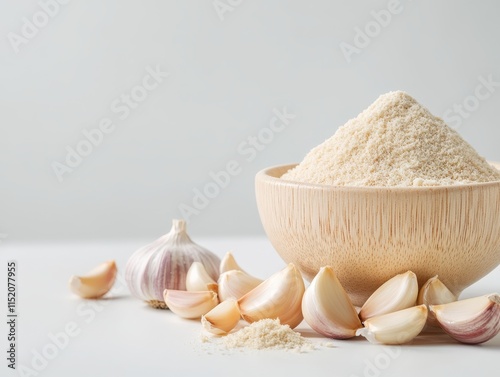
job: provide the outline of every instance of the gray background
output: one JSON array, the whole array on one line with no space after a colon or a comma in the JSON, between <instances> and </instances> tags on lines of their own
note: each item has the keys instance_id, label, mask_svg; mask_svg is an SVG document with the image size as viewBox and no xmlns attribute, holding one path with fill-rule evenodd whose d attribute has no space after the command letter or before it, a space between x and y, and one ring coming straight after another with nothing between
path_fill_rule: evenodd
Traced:
<instances>
[{"instance_id":1,"label":"gray background","mask_svg":"<svg viewBox=\"0 0 500 377\"><path fill-rule=\"evenodd\" d=\"M500 1L400 1L402 10L348 63L338 45L342 42L354 44L355 27L363 29L374 19L371 12L387 9L389 1L243 1L220 19L211 1L175 1L75 0L63 6L17 54L9 43L8 32L20 33L24 17L31 19L41 8L37 1L2 1L0 15L0 232L11 241L155 237L169 230L171 218L180 216L178 204L191 202L193 189L202 189L210 179L209 172L222 170L229 160L239 160L243 171L198 215L191 218L191 233L201 235L250 235L263 233L255 205L253 183L255 173L266 166L300 161L308 150L333 134L338 127L357 114L384 92L402 88L439 116L474 93L480 77L500 79L500 54L498 49ZM500 160L498 116L500 88L494 88L489 98L481 101L462 123L458 131L487 159ZM64 161L67 146L74 147L82 138L82 130L95 128L104 116L113 119L116 129L59 183L51 164ZM158 66L171 75L122 121L110 109L111 102L141 82L148 66ZM248 163L237 151L239 145L268 125L274 109L285 107L297 117Z\"/></svg>"}]
</instances>

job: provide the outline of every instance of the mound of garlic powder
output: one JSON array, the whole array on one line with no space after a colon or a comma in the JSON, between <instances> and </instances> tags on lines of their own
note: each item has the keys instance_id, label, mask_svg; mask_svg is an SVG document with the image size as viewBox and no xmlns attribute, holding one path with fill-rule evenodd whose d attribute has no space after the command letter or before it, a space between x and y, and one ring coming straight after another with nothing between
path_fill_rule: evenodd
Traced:
<instances>
[{"instance_id":1,"label":"mound of garlic powder","mask_svg":"<svg viewBox=\"0 0 500 377\"><path fill-rule=\"evenodd\" d=\"M452 129L440 118L436 117L405 92L395 91L382 95L371 105L355 118L350 120L335 133L332 137L313 149L300 164L283 175L282 179L307 183L341 186L430 186L453 185L500 180L500 172L487 163L456 131Z\"/></svg>"},{"instance_id":2,"label":"mound of garlic powder","mask_svg":"<svg viewBox=\"0 0 500 377\"><path fill-rule=\"evenodd\" d=\"M299 351L313 349L312 344L302 337L300 333L294 331L287 325L281 325L279 319L264 319L251 324L234 333L230 334L223 338L223 344L228 348L243 347L253 349L280 349L295 350Z\"/></svg>"},{"instance_id":3,"label":"mound of garlic powder","mask_svg":"<svg viewBox=\"0 0 500 377\"><path fill-rule=\"evenodd\" d=\"M315 350L316 346L325 347L331 347L331 343L322 343L315 345L299 333L290 328L290 326L281 324L279 319L262 319L226 336L218 338L202 336L202 342L209 342L215 344L221 348L227 350L245 349L258 350L282 350L302 353Z\"/></svg>"}]
</instances>

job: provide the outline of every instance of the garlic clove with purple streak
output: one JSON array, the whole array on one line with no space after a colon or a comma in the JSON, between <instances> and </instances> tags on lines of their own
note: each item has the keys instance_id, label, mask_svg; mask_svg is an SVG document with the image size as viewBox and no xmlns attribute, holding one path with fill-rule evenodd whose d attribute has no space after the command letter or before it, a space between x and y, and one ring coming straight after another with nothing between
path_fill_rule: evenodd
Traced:
<instances>
[{"instance_id":1,"label":"garlic clove with purple streak","mask_svg":"<svg viewBox=\"0 0 500 377\"><path fill-rule=\"evenodd\" d=\"M430 305L429 308L434 314L441 327L453 338L463 343L470 344L477 344L485 342L496 336L500 331L500 296L496 293L439 305Z\"/></svg>"}]
</instances>

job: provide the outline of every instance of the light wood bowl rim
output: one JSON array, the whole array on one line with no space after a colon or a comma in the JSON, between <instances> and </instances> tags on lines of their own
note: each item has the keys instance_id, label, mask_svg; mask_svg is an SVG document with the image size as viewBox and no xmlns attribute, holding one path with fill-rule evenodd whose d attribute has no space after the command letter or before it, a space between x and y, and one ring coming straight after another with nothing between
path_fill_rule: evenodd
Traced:
<instances>
[{"instance_id":1,"label":"light wood bowl rim","mask_svg":"<svg viewBox=\"0 0 500 377\"><path fill-rule=\"evenodd\" d=\"M314 190L344 192L374 192L378 191L393 192L403 192L407 193L412 191L421 193L424 191L452 191L469 190L472 188L486 188L498 186L500 189L500 181L482 182L452 185L428 186L344 186L325 185L300 182L283 179L280 177L285 172L298 165L296 162L291 164L277 165L263 169L256 174L256 180L272 183L284 186L290 186ZM500 166L500 162L489 162L490 164ZM277 171L284 171L280 176L276 174Z\"/></svg>"}]
</instances>

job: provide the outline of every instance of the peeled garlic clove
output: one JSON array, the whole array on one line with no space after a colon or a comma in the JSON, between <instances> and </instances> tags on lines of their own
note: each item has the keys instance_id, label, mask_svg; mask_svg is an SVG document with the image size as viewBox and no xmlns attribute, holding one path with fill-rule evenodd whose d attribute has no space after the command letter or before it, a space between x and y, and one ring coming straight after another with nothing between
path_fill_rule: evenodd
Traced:
<instances>
[{"instance_id":1,"label":"peeled garlic clove","mask_svg":"<svg viewBox=\"0 0 500 377\"><path fill-rule=\"evenodd\" d=\"M241 317L237 301L233 299L229 299L223 302L222 302L201 318L201 322L204 329L209 332L216 335L225 335L235 328Z\"/></svg>"},{"instance_id":2,"label":"peeled garlic clove","mask_svg":"<svg viewBox=\"0 0 500 377\"><path fill-rule=\"evenodd\" d=\"M184 220L173 220L173 226L169 233L161 237L152 243L136 251L130 258L126 267L125 279L132 294L138 298L149 303L152 307L167 308L162 295L165 289L186 290L186 278L189 267L195 262L201 262L214 282L218 279L218 272L220 261L216 255L193 242L186 232L186 224Z\"/></svg>"},{"instance_id":3,"label":"peeled garlic clove","mask_svg":"<svg viewBox=\"0 0 500 377\"><path fill-rule=\"evenodd\" d=\"M356 330L362 327L356 310L347 294L330 266L322 267L309 286L305 291L302 302L302 310L304 318L313 330L323 335L336 339L347 339L356 336Z\"/></svg>"},{"instance_id":4,"label":"peeled garlic clove","mask_svg":"<svg viewBox=\"0 0 500 377\"><path fill-rule=\"evenodd\" d=\"M457 297L438 279L438 276L434 276L425 283L420 290L417 300L417 304L424 304L428 306L430 305L437 305L450 303L456 301ZM434 314L430 313L428 317L428 324L432 326L439 326L439 324L435 318Z\"/></svg>"},{"instance_id":5,"label":"peeled garlic clove","mask_svg":"<svg viewBox=\"0 0 500 377\"><path fill-rule=\"evenodd\" d=\"M117 269L115 261L114 260L108 261L101 264L92 270L85 276L72 276L69 282L69 285L72 292L83 298L97 298L101 297L111 289L116 279Z\"/></svg>"},{"instance_id":6,"label":"peeled garlic clove","mask_svg":"<svg viewBox=\"0 0 500 377\"><path fill-rule=\"evenodd\" d=\"M166 304L170 310L182 318L193 319L199 318L204 315L217 306L218 302L217 294L212 291L192 291L170 290L164 290L164 299Z\"/></svg>"},{"instance_id":7,"label":"peeled garlic clove","mask_svg":"<svg viewBox=\"0 0 500 377\"><path fill-rule=\"evenodd\" d=\"M239 270L244 272L244 271L237 263L232 253L231 252L227 252L221 261L219 269L220 274L221 274L228 271L235 270Z\"/></svg>"},{"instance_id":8,"label":"peeled garlic clove","mask_svg":"<svg viewBox=\"0 0 500 377\"><path fill-rule=\"evenodd\" d=\"M232 298L238 300L253 289L263 282L262 280L249 275L241 270L231 270L221 274L218 280L218 292L220 300L224 301Z\"/></svg>"},{"instance_id":9,"label":"peeled garlic clove","mask_svg":"<svg viewBox=\"0 0 500 377\"><path fill-rule=\"evenodd\" d=\"M303 319L301 307L302 298L305 290L303 279L299 271L291 262L286 268L272 276L238 300L238 302L243 319L250 323L263 319L279 319L282 324L287 324L292 328L296 327Z\"/></svg>"},{"instance_id":10,"label":"peeled garlic clove","mask_svg":"<svg viewBox=\"0 0 500 377\"><path fill-rule=\"evenodd\" d=\"M422 330L426 322L428 311L426 305L420 305L383 315L370 318L363 323L365 327L357 330L356 335L362 335L372 343L379 344L401 344L409 342L417 336Z\"/></svg>"},{"instance_id":11,"label":"peeled garlic clove","mask_svg":"<svg viewBox=\"0 0 500 377\"><path fill-rule=\"evenodd\" d=\"M472 344L476 344L485 342L497 335L500 331L500 297L497 293L454 302L446 304L429 306L430 311L434 313L437 320L445 331L453 338L463 343Z\"/></svg>"},{"instance_id":12,"label":"peeled garlic clove","mask_svg":"<svg viewBox=\"0 0 500 377\"><path fill-rule=\"evenodd\" d=\"M199 262L193 262L187 273L186 278L186 289L189 291L203 291L212 290L216 293L218 289L217 284L211 277L207 272L204 266Z\"/></svg>"},{"instance_id":13,"label":"peeled garlic clove","mask_svg":"<svg viewBox=\"0 0 500 377\"><path fill-rule=\"evenodd\" d=\"M362 307L359 315L362 321L364 321L374 316L378 316L411 307L415 305L418 293L418 284L416 275L412 271L408 271L405 273L397 275L389 280L377 289L368 299Z\"/></svg>"}]
</instances>

